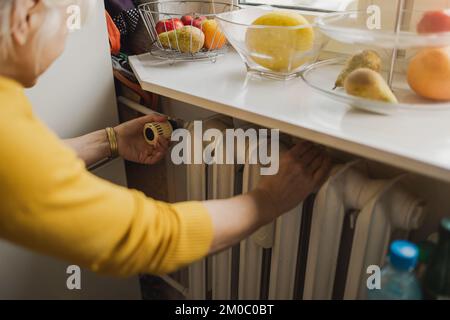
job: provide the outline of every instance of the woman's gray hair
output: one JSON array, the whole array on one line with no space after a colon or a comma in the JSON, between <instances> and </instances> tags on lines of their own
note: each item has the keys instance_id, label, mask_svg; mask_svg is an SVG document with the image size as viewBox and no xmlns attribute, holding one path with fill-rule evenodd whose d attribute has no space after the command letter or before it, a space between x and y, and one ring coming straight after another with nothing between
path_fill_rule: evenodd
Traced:
<instances>
[{"instance_id":1,"label":"woman's gray hair","mask_svg":"<svg viewBox=\"0 0 450 320\"><path fill-rule=\"evenodd\" d=\"M81 7L81 11L84 18L88 16L92 10L97 0L42 0L44 4L48 7L48 14L43 25L39 31L39 40L37 44L36 52L40 52L44 44L43 41L45 36L49 36L55 31L55 27L60 23L61 16L58 10L55 10L56 7L75 5L79 5ZM0 0L0 59L4 59L13 53L12 51L11 22L10 20L15 3L22 0Z\"/></svg>"}]
</instances>

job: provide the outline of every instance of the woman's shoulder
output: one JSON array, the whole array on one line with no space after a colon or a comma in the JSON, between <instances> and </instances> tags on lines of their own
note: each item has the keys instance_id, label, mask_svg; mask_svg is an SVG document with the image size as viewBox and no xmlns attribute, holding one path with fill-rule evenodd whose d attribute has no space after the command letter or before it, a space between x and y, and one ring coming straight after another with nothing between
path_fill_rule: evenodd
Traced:
<instances>
[{"instance_id":1,"label":"woman's shoulder","mask_svg":"<svg viewBox=\"0 0 450 320\"><path fill-rule=\"evenodd\" d=\"M11 117L19 118L23 117L24 119L32 117L32 109L29 101L22 89L5 89L0 86L0 115L1 113L0 121L9 121Z\"/></svg>"},{"instance_id":2,"label":"woman's shoulder","mask_svg":"<svg viewBox=\"0 0 450 320\"><path fill-rule=\"evenodd\" d=\"M0 153L3 155L0 158L0 168L10 168L27 163L33 169L39 170L49 169L62 159L67 159L72 162L75 157L72 151L67 147L59 137L40 120L34 115L30 104L25 94L14 97L10 94L5 94L0 88ZM21 160L26 158L26 162Z\"/></svg>"}]
</instances>

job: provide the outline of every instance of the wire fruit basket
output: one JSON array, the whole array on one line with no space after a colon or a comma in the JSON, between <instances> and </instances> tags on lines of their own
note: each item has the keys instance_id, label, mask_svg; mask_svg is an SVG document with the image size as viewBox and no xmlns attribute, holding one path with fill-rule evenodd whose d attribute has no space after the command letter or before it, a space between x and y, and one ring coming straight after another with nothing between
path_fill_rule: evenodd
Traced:
<instances>
[{"instance_id":1,"label":"wire fruit basket","mask_svg":"<svg viewBox=\"0 0 450 320\"><path fill-rule=\"evenodd\" d=\"M231 3L196 1L155 1L142 4L138 8L150 37L152 44L151 54L156 57L167 60L178 61L210 60L214 62L218 56L226 52L228 43L218 24L215 19L217 14L240 9L240 7Z\"/></svg>"}]
</instances>

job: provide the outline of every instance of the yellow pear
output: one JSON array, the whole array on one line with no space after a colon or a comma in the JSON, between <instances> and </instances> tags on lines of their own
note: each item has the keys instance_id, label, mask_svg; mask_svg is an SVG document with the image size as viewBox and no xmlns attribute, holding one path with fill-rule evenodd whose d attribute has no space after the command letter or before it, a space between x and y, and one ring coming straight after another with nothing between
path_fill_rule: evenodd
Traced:
<instances>
[{"instance_id":1,"label":"yellow pear","mask_svg":"<svg viewBox=\"0 0 450 320\"><path fill-rule=\"evenodd\" d=\"M365 50L353 56L348 60L346 65L344 69L339 75L337 81L336 79L335 88L342 87L344 86L344 83L348 75L355 70L361 68L367 68L379 72L381 71L382 62L380 57L376 51L370 50Z\"/></svg>"},{"instance_id":2,"label":"yellow pear","mask_svg":"<svg viewBox=\"0 0 450 320\"><path fill-rule=\"evenodd\" d=\"M168 49L173 48L171 49L176 49L171 47L171 39L175 37L175 30L171 30L173 31L169 31L161 33L158 35L159 41L164 48Z\"/></svg>"},{"instance_id":3,"label":"yellow pear","mask_svg":"<svg viewBox=\"0 0 450 320\"><path fill-rule=\"evenodd\" d=\"M391 103L398 103L397 99L382 76L379 73L368 68L360 68L350 73L346 78L344 85L346 92L351 95L360 97L372 100L376 100Z\"/></svg>"},{"instance_id":4,"label":"yellow pear","mask_svg":"<svg viewBox=\"0 0 450 320\"><path fill-rule=\"evenodd\" d=\"M170 49L177 50L183 53L191 53L193 54L199 52L203 47L205 39L203 32L199 29L192 26L185 26L181 28L162 33L158 36L162 46L165 48Z\"/></svg>"}]
</instances>

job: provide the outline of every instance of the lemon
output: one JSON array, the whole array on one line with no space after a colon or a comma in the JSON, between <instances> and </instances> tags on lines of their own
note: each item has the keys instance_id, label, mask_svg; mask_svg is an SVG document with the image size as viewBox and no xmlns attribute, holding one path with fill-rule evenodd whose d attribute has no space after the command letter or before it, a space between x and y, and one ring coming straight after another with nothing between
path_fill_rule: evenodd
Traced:
<instances>
[{"instance_id":1,"label":"lemon","mask_svg":"<svg viewBox=\"0 0 450 320\"><path fill-rule=\"evenodd\" d=\"M308 59L306 53L312 49L314 44L314 32L313 28L309 26L309 22L301 15L297 13L284 11L273 11L256 19L252 24L256 26L274 26L266 28L249 27L246 33L246 43L249 54L253 61L262 66L273 71L280 72L289 72L304 64ZM289 27L302 26L306 26L302 28L277 28L282 26Z\"/></svg>"}]
</instances>

